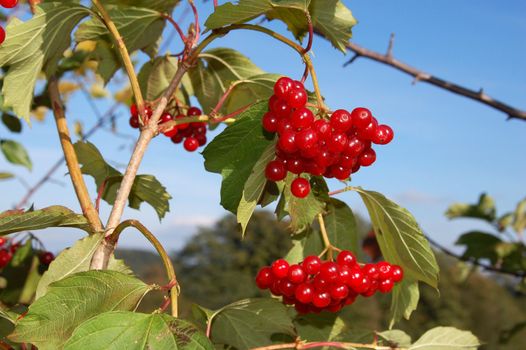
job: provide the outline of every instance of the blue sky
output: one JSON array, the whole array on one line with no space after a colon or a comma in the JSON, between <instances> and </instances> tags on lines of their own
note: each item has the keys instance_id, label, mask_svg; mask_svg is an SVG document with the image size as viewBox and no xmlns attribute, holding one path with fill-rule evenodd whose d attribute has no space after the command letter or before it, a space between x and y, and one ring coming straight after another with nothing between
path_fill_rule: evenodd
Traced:
<instances>
[{"instance_id":1,"label":"blue sky","mask_svg":"<svg viewBox=\"0 0 526 350\"><path fill-rule=\"evenodd\" d=\"M382 192L410 210L424 229L435 239L449 246L458 234L468 229L485 227L469 221L450 222L442 214L453 201L475 201L483 190L494 196L501 213L512 209L526 194L526 122L507 121L504 114L477 103L422 83L412 84L412 78L390 68L362 58L345 68L341 66L348 58L319 38L314 39L313 60L319 76L322 91L331 109L368 106L380 120L393 126L396 140L388 146L379 147L377 163L372 167L362 170L353 178L353 184ZM526 3L520 0L496 1L480 0L476 3L465 1L421 1L355 0L343 2L351 8L359 22L354 31L353 41L368 48L384 52L391 32L397 34L393 53L397 58L423 70L474 89L483 87L487 93L522 109L526 109L526 20ZM169 250L179 248L195 231L197 226L210 224L226 213L219 205L220 175L205 173L202 157L196 153L190 154L163 138L157 138L149 149L139 173L155 174L172 195L171 211L160 225L153 209L144 204L142 212L126 209L125 218L138 218L154 231ZM216 42L213 46L231 46L245 54L264 70L300 78L303 68L300 59L286 47L258 33L238 32ZM27 147L34 162L33 172L13 167L0 158L0 169L13 171L32 185L61 155L52 117L43 122L35 123L19 136L10 134L0 126L0 137L19 140ZM32 198L36 207L60 204L79 210L64 166L54 177L64 184L49 183ZM107 160L124 164L130 155L130 142L116 137L106 131L100 131L91 139L99 148ZM39 237L55 252L83 236L80 232L60 229L39 232ZM8 209L24 195L26 189L16 180L0 183L0 209ZM81 94L72 98L68 115L71 120L81 120L87 129L96 120ZM148 247L148 243L131 230L121 241L121 247ZM356 194L346 193L338 196L360 214L366 213ZM120 109L119 131L131 135L135 134L127 125L127 110ZM199 6L203 20L211 10L212 5L211 1ZM270 27L288 35L283 24L271 22ZM92 178L86 179L94 198L96 193ZM175 43L168 49L173 52L179 51L180 43ZM104 203L101 212L107 219L109 209ZM182 4L173 17L178 18L186 5ZM331 189L342 188L340 183L330 182ZM102 100L99 107L103 112L108 105Z\"/></svg>"}]
</instances>

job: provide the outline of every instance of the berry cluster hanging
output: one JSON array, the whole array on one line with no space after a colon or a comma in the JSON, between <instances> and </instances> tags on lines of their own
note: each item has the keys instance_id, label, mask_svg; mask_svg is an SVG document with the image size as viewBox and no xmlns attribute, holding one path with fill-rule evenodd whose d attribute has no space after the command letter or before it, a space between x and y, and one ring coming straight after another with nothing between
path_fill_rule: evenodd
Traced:
<instances>
[{"instance_id":1,"label":"berry cluster hanging","mask_svg":"<svg viewBox=\"0 0 526 350\"><path fill-rule=\"evenodd\" d=\"M3 237L0 237L0 270L8 266L17 250L22 246L24 242L15 242L11 239ZM41 249L37 250L40 263L45 266L49 265L53 261L55 257L51 252Z\"/></svg>"},{"instance_id":2,"label":"berry cluster hanging","mask_svg":"<svg viewBox=\"0 0 526 350\"><path fill-rule=\"evenodd\" d=\"M370 166L376 161L376 154L371 144L385 145L392 141L394 135L392 129L387 125L379 125L377 120L367 108L356 108L351 112L341 109L334 111L328 120L321 118L317 119L315 115L307 106L307 93L302 83L283 76L274 84L274 94L269 100L269 111L264 115L262 121L263 127L267 132L279 134L276 149L276 159L268 163L265 172L267 179L271 181L280 181L284 179L288 172L298 175L304 173L342 180L346 180L363 166ZM310 184L306 179L298 176L291 184L291 190L293 195L300 198L306 197L310 192Z\"/></svg>"},{"instance_id":3,"label":"berry cluster hanging","mask_svg":"<svg viewBox=\"0 0 526 350\"><path fill-rule=\"evenodd\" d=\"M0 6L8 9L16 7L18 3L18 0L0 0ZM0 44L1 44L5 41L6 35L6 33L3 27L1 25L0 27Z\"/></svg>"},{"instance_id":4,"label":"berry cluster hanging","mask_svg":"<svg viewBox=\"0 0 526 350\"><path fill-rule=\"evenodd\" d=\"M269 289L274 296L281 296L284 304L293 305L300 314L310 313L318 313L322 311L338 312L345 306L353 303L359 295L369 297L377 292L386 293L390 292L396 283L400 282L403 278L403 269L397 265L392 265L384 261L375 264L369 263L362 266L358 263L354 254L349 251L341 251L337 257L336 262L330 261L323 261L317 256L307 256L301 264L290 265L285 259L279 259L273 262L271 266L265 266L257 273L256 282L259 289Z\"/></svg>"},{"instance_id":5,"label":"berry cluster hanging","mask_svg":"<svg viewBox=\"0 0 526 350\"><path fill-rule=\"evenodd\" d=\"M205 145L207 141L206 132L207 134L207 124L204 122L193 122L189 123L185 123L172 126L170 129L162 131L164 135L172 140L173 143L178 144L183 142L183 147L189 152L195 151L200 147ZM196 117L202 115L202 111L196 107L190 107L186 114L179 114L174 117L173 115L165 111L162 115L159 121L159 125L178 119L190 117ZM130 112L131 116L129 122L130 126L136 129L140 128L139 113L137 106L133 103L130 108ZM145 113L148 119L150 118L153 112L149 106L145 106Z\"/></svg>"}]
</instances>

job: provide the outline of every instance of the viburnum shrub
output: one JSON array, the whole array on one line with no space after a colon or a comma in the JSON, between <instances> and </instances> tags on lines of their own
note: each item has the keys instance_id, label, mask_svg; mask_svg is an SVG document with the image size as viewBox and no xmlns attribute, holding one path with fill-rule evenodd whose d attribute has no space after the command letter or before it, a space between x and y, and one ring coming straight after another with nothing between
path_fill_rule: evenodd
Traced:
<instances>
[{"instance_id":1,"label":"viburnum shrub","mask_svg":"<svg viewBox=\"0 0 526 350\"><path fill-rule=\"evenodd\" d=\"M63 206L65 190L55 196L58 205L42 207L38 200L31 206L32 194L60 168L61 160L15 207L0 214L1 348L76 349L272 349L329 347L383 349L412 349L410 337L402 332L348 332L349 314L339 311L359 298L391 293L391 309L382 311L391 329L402 318L408 318L418 303L420 283L437 289L439 269L433 251L412 214L383 195L357 185L351 175L377 161L373 145L385 145L393 140L393 129L377 120L368 108L327 107L317 76L311 51L315 33L344 53L356 22L349 8L340 0L315 0L204 2L199 5L213 7L213 12L203 23L200 8L192 1L30 1L19 12L8 10L2 18L11 18L6 35L0 31L0 68L2 121L13 131L20 130L18 118L53 118L71 182L80 207L79 213ZM180 317L179 293L186 288L180 284L171 260L156 234L136 219L123 220L124 209L151 206L161 221L170 210L171 195L154 174L140 174L140 166L149 146L160 134L192 153L201 147L205 170L221 175L220 204L237 218L240 238L256 232L246 229L257 206L273 206L277 219L287 222L292 247L286 256L273 262L257 261L257 266L266 264L255 277L257 287L269 290L273 296L258 297L252 295L216 310L183 302L188 321ZM116 259L113 252L129 227L137 230L154 246L166 271L166 281L158 285L142 282L122 260ZM247 31L256 37L266 36L271 41L262 44L281 65L296 69L299 75L285 78L280 72L268 73L234 48L211 46L235 31ZM127 122L139 133L123 172L110 165L97 147L86 139L105 126L120 137L119 127ZM359 232L352 209L336 196L355 192L366 205L379 250L366 261L358 249ZM420 348L437 344L476 348L479 342L471 333L448 327L430 329L414 344ZM34 235L37 230L79 229L87 235L54 257ZM21 143L1 138L0 148L9 162L31 169L31 160ZM78 117L98 117L90 131L82 130L91 118L75 124L75 133L69 131L79 98L67 98L81 90L93 113L83 110ZM155 310L140 312L136 310L147 293L161 293L165 300ZM190 6L192 22L172 18L176 6ZM263 26L271 19L284 21L291 33L279 33ZM162 169L181 169L175 149ZM239 253L245 261L274 241ZM299 58L285 63L279 50L295 51ZM188 189L202 185L196 172ZM0 1L1 6L12 8L17 1ZM308 314L324 312L336 313L330 317ZM105 114L99 112L99 106L110 106ZM22 12L22 20L12 18Z\"/></svg>"}]
</instances>

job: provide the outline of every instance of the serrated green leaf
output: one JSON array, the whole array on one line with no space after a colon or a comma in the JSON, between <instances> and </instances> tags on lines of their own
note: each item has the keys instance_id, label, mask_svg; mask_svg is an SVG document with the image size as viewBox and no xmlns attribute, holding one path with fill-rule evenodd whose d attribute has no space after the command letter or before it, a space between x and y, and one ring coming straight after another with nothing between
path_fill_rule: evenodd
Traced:
<instances>
[{"instance_id":1,"label":"serrated green leaf","mask_svg":"<svg viewBox=\"0 0 526 350\"><path fill-rule=\"evenodd\" d=\"M113 7L108 7L108 13L116 26L129 52L131 53L138 50L142 50L152 58L156 55L160 38L165 25L165 22L160 12L149 8L129 7ZM112 40L106 27L98 17L93 18L81 24L75 34L75 41L80 42L90 40L95 40L110 43ZM116 60L112 59L110 65L103 68L103 76L106 83L120 66L120 60ZM112 57L102 44L98 53L98 57ZM101 61L104 66L105 62ZM119 63L117 67L115 63Z\"/></svg>"},{"instance_id":2,"label":"serrated green leaf","mask_svg":"<svg viewBox=\"0 0 526 350\"><path fill-rule=\"evenodd\" d=\"M27 314L17 324L14 331L9 337L12 341L32 343L42 350L60 349L73 333L74 329L87 320L103 312L118 310L126 311L135 309L140 301L152 288L136 278L114 271L99 270L76 273L51 284L48 292L30 306Z\"/></svg>"},{"instance_id":3,"label":"serrated green leaf","mask_svg":"<svg viewBox=\"0 0 526 350\"><path fill-rule=\"evenodd\" d=\"M5 126L12 132L16 133L20 133L22 130L22 124L18 118L8 113L3 113L2 116L2 121Z\"/></svg>"},{"instance_id":4,"label":"serrated green leaf","mask_svg":"<svg viewBox=\"0 0 526 350\"><path fill-rule=\"evenodd\" d=\"M51 227L73 227L82 229L89 232L90 228L86 218L82 215L76 214L66 207L60 206L51 206L44 209L24 212L17 211L11 212L5 212L0 215L0 235L5 235L16 232L43 229Z\"/></svg>"},{"instance_id":5,"label":"serrated green leaf","mask_svg":"<svg viewBox=\"0 0 526 350\"><path fill-rule=\"evenodd\" d=\"M298 198L292 195L290 188L292 181L298 176L289 173L285 181L285 186L283 192L285 203L285 210L291 218L290 227L293 233L297 233L302 231L312 224L317 215L323 213L326 203L319 198L316 194L317 191L313 188L306 198ZM311 181L311 188L314 183L315 182Z\"/></svg>"},{"instance_id":6,"label":"serrated green leaf","mask_svg":"<svg viewBox=\"0 0 526 350\"><path fill-rule=\"evenodd\" d=\"M32 164L29 156L25 148L19 143L15 141L9 140L0 140L0 149L6 158L10 163L23 166L32 171Z\"/></svg>"},{"instance_id":7,"label":"serrated green leaf","mask_svg":"<svg viewBox=\"0 0 526 350\"><path fill-rule=\"evenodd\" d=\"M2 91L4 98L4 107L11 107L15 115L24 118L28 123L34 90L38 75L43 69L48 77L56 71L58 62L63 56L63 52L70 46L70 34L75 26L90 13L89 9L73 2L60 3L56 2L37 5L34 16L26 22L12 21L6 28L6 40L0 47L0 67L9 67L5 76Z\"/></svg>"},{"instance_id":8,"label":"serrated green leaf","mask_svg":"<svg viewBox=\"0 0 526 350\"><path fill-rule=\"evenodd\" d=\"M189 322L163 314L146 314L123 311L113 311L104 313L88 320L75 329L71 337L64 346L64 350L101 349L152 350L168 349L209 350L215 349L209 339Z\"/></svg>"},{"instance_id":9,"label":"serrated green leaf","mask_svg":"<svg viewBox=\"0 0 526 350\"><path fill-rule=\"evenodd\" d=\"M120 172L108 165L96 147L92 143L79 141L74 146L81 168L82 173L93 177L98 189L105 183L102 198L111 205L113 205L123 176ZM129 197L129 206L137 210L144 201L153 207L161 220L169 210L169 201L172 197L167 192L165 187L152 175L138 175L135 179Z\"/></svg>"},{"instance_id":10,"label":"serrated green leaf","mask_svg":"<svg viewBox=\"0 0 526 350\"><path fill-rule=\"evenodd\" d=\"M469 331L464 331L451 327L436 327L423 334L408 350L453 350L457 349L468 350L476 350L481 344L479 340Z\"/></svg>"},{"instance_id":11,"label":"serrated green leaf","mask_svg":"<svg viewBox=\"0 0 526 350\"><path fill-rule=\"evenodd\" d=\"M268 163L275 158L275 143L270 143L263 152L260 158L254 166L243 188L241 198L237 210L237 222L242 226L242 234L244 235L246 228L264 190L267 182L265 175L265 168Z\"/></svg>"},{"instance_id":12,"label":"serrated green leaf","mask_svg":"<svg viewBox=\"0 0 526 350\"><path fill-rule=\"evenodd\" d=\"M395 285L393 289L390 310L390 317L389 328L393 328L394 324L403 318L409 320L412 313L417 308L420 295L418 286L418 282L407 278L405 278L402 282Z\"/></svg>"},{"instance_id":13,"label":"serrated green leaf","mask_svg":"<svg viewBox=\"0 0 526 350\"><path fill-rule=\"evenodd\" d=\"M199 55L199 60L195 66L189 72L194 92L204 112L208 113L212 110L231 84L237 81L248 79L253 76L265 73L245 56L235 50L227 48L215 48L204 52ZM247 105L255 100L248 100L243 106ZM249 89L253 87L248 86Z\"/></svg>"},{"instance_id":14,"label":"serrated green leaf","mask_svg":"<svg viewBox=\"0 0 526 350\"><path fill-rule=\"evenodd\" d=\"M232 213L236 213L242 196L244 187L251 174L254 167L267 147L275 142L265 135L261 125L261 119L263 115L267 110L267 105L264 101L256 104L238 116L236 122L229 126L206 147L203 153L205 160L205 167L207 171L221 174L223 178L221 189L221 205Z\"/></svg>"},{"instance_id":15,"label":"serrated green leaf","mask_svg":"<svg viewBox=\"0 0 526 350\"><path fill-rule=\"evenodd\" d=\"M391 263L399 265L403 267L405 276L417 281L423 281L436 289L437 285L439 268L432 250L422 231L414 218L406 209L399 206L378 192L369 191L359 188L354 188L360 195L368 210L379 245L385 259Z\"/></svg>"},{"instance_id":16,"label":"serrated green leaf","mask_svg":"<svg viewBox=\"0 0 526 350\"><path fill-rule=\"evenodd\" d=\"M44 273L36 289L35 300L45 295L48 290L51 283L64 279L66 277L79 272L88 271L90 267L90 263L93 255L99 245L104 238L104 234L95 234L77 241L72 247L61 252L49 266L48 270ZM116 260L112 254L108 266L108 270L112 270L120 272L124 274L132 274L129 269L122 260Z\"/></svg>"},{"instance_id":17,"label":"serrated green leaf","mask_svg":"<svg viewBox=\"0 0 526 350\"><path fill-rule=\"evenodd\" d=\"M386 343L393 347L400 348L405 348L410 346L412 342L411 338L408 334L403 331L399 330L387 330L389 331L378 332L376 334L385 341L382 343Z\"/></svg>"},{"instance_id":18,"label":"serrated green leaf","mask_svg":"<svg viewBox=\"0 0 526 350\"><path fill-rule=\"evenodd\" d=\"M161 56L145 63L142 67L138 75L139 82L144 98L149 101L155 100L162 95L169 85L178 68L178 59L170 56ZM189 104L189 94L187 87L191 84L188 75L184 75L181 86L177 91L176 96L179 101L183 101Z\"/></svg>"},{"instance_id":19,"label":"serrated green leaf","mask_svg":"<svg viewBox=\"0 0 526 350\"><path fill-rule=\"evenodd\" d=\"M334 198L330 198L327 204L324 216L325 225L330 242L335 246L343 250L358 251L358 234L355 217L350 207L345 203Z\"/></svg>"},{"instance_id":20,"label":"serrated green leaf","mask_svg":"<svg viewBox=\"0 0 526 350\"><path fill-rule=\"evenodd\" d=\"M266 298L258 299L247 299L235 302L219 310L212 321L211 334L212 341L216 344L223 344L232 346L240 350L250 349L255 347L268 345L272 343L271 337L276 334L284 334L292 336L295 334L294 327L290 318L287 313L287 308L280 302L274 299Z\"/></svg>"},{"instance_id":21,"label":"serrated green leaf","mask_svg":"<svg viewBox=\"0 0 526 350\"><path fill-rule=\"evenodd\" d=\"M0 172L0 180L6 180L14 178L14 175L12 173L4 172Z\"/></svg>"},{"instance_id":22,"label":"serrated green leaf","mask_svg":"<svg viewBox=\"0 0 526 350\"><path fill-rule=\"evenodd\" d=\"M445 214L449 219L460 218L475 218L482 219L491 223L495 220L496 216L496 211L495 204L493 198L484 193L482 193L477 204L457 203L450 206L447 210Z\"/></svg>"}]
</instances>

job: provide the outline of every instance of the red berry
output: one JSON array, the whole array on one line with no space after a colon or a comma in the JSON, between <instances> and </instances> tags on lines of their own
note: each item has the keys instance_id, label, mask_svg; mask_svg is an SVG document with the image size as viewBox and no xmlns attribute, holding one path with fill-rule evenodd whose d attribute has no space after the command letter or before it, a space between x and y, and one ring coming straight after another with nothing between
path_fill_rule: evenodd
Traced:
<instances>
[{"instance_id":1,"label":"red berry","mask_svg":"<svg viewBox=\"0 0 526 350\"><path fill-rule=\"evenodd\" d=\"M296 137L296 133L292 131L284 131L280 136L278 143L279 148L285 152L291 154L297 151L297 146L295 141Z\"/></svg>"},{"instance_id":2,"label":"red berry","mask_svg":"<svg viewBox=\"0 0 526 350\"><path fill-rule=\"evenodd\" d=\"M386 293L390 292L393 288L394 287L394 283L392 279L383 279L385 280L381 280L378 285L378 290L382 293Z\"/></svg>"},{"instance_id":3,"label":"red berry","mask_svg":"<svg viewBox=\"0 0 526 350\"><path fill-rule=\"evenodd\" d=\"M379 278L380 276L380 274L376 264L368 263L369 264L365 264L362 268L363 271L367 276L373 280L375 280Z\"/></svg>"},{"instance_id":4,"label":"red berry","mask_svg":"<svg viewBox=\"0 0 526 350\"><path fill-rule=\"evenodd\" d=\"M304 178L299 177L294 180L293 181L291 185L291 191L294 196L298 198L303 198L307 197L310 192L310 184L308 180Z\"/></svg>"},{"instance_id":5,"label":"red berry","mask_svg":"<svg viewBox=\"0 0 526 350\"><path fill-rule=\"evenodd\" d=\"M320 271L321 265L322 264L321 259L317 256L307 256L302 263L303 269L304 269L306 273L311 275L316 274Z\"/></svg>"},{"instance_id":6,"label":"red berry","mask_svg":"<svg viewBox=\"0 0 526 350\"><path fill-rule=\"evenodd\" d=\"M376 119L373 117L371 121L365 128L361 129L359 129L357 134L361 139L366 140L371 140L375 137L378 124Z\"/></svg>"},{"instance_id":7,"label":"red berry","mask_svg":"<svg viewBox=\"0 0 526 350\"><path fill-rule=\"evenodd\" d=\"M352 252L344 250L339 253L337 257L337 261L338 265L343 266L353 267L357 262L356 257Z\"/></svg>"},{"instance_id":8,"label":"red berry","mask_svg":"<svg viewBox=\"0 0 526 350\"><path fill-rule=\"evenodd\" d=\"M39 259L42 265L49 265L54 259L55 258L53 254L50 252L44 252L40 254Z\"/></svg>"},{"instance_id":9,"label":"red berry","mask_svg":"<svg viewBox=\"0 0 526 350\"><path fill-rule=\"evenodd\" d=\"M348 140L346 145L342 153L346 155L354 157L358 157L365 149L365 143L359 139L355 136L351 136Z\"/></svg>"},{"instance_id":10,"label":"red berry","mask_svg":"<svg viewBox=\"0 0 526 350\"><path fill-rule=\"evenodd\" d=\"M165 112L161 115L161 116L159 120L159 124L163 124L165 123L173 120L171 115L169 113Z\"/></svg>"},{"instance_id":11,"label":"red berry","mask_svg":"<svg viewBox=\"0 0 526 350\"><path fill-rule=\"evenodd\" d=\"M201 134L198 135L194 137L197 139L199 146L204 146L206 144L207 140L206 136Z\"/></svg>"},{"instance_id":12,"label":"red berry","mask_svg":"<svg viewBox=\"0 0 526 350\"><path fill-rule=\"evenodd\" d=\"M349 266L345 265L340 265L339 268L339 272L338 281L340 282L348 285L350 283L352 271L353 271Z\"/></svg>"},{"instance_id":13,"label":"red berry","mask_svg":"<svg viewBox=\"0 0 526 350\"><path fill-rule=\"evenodd\" d=\"M322 264L319 275L322 278L329 281L334 281L338 278L339 274L339 271L338 266L335 262L327 261Z\"/></svg>"},{"instance_id":14,"label":"red berry","mask_svg":"<svg viewBox=\"0 0 526 350\"><path fill-rule=\"evenodd\" d=\"M285 166L282 161L278 160L274 160L270 162L266 165L265 171L265 175L268 180L276 182L279 181L283 180L286 176L287 171L286 170Z\"/></svg>"},{"instance_id":15,"label":"red berry","mask_svg":"<svg viewBox=\"0 0 526 350\"><path fill-rule=\"evenodd\" d=\"M274 279L270 287L269 288L271 293L276 296L280 296L282 295L280 287L281 287L280 282L282 280L276 279Z\"/></svg>"},{"instance_id":16,"label":"red berry","mask_svg":"<svg viewBox=\"0 0 526 350\"><path fill-rule=\"evenodd\" d=\"M342 308L343 306L340 301L339 303L331 305L329 305L326 309L327 311L335 313L340 311Z\"/></svg>"},{"instance_id":17,"label":"red berry","mask_svg":"<svg viewBox=\"0 0 526 350\"><path fill-rule=\"evenodd\" d=\"M368 277L358 268L356 269L352 269L351 276L348 284L350 288L356 292L357 293L362 293L368 290L370 285L370 281Z\"/></svg>"},{"instance_id":18,"label":"red berry","mask_svg":"<svg viewBox=\"0 0 526 350\"><path fill-rule=\"evenodd\" d=\"M273 104L273 109L270 110L275 113L277 117L281 119L284 118L288 118L292 110L291 106L284 100L278 99Z\"/></svg>"},{"instance_id":19,"label":"red berry","mask_svg":"<svg viewBox=\"0 0 526 350\"><path fill-rule=\"evenodd\" d=\"M308 98L306 91L303 89L299 89L295 88L297 89L292 89L288 96L287 101L289 105L293 108L299 108L304 107L307 102Z\"/></svg>"},{"instance_id":20,"label":"red berry","mask_svg":"<svg viewBox=\"0 0 526 350\"><path fill-rule=\"evenodd\" d=\"M173 127L163 132L163 134L167 137L171 138L175 136L178 132L178 130L177 126L173 126Z\"/></svg>"},{"instance_id":21,"label":"red berry","mask_svg":"<svg viewBox=\"0 0 526 350\"><path fill-rule=\"evenodd\" d=\"M334 133L329 139L327 144L328 148L329 151L335 153L340 153L344 150L347 145L348 141L348 139L346 135L342 133Z\"/></svg>"},{"instance_id":22,"label":"red berry","mask_svg":"<svg viewBox=\"0 0 526 350\"><path fill-rule=\"evenodd\" d=\"M139 115L138 108L136 104L131 104L130 108L130 112L131 116L137 117Z\"/></svg>"},{"instance_id":23,"label":"red berry","mask_svg":"<svg viewBox=\"0 0 526 350\"><path fill-rule=\"evenodd\" d=\"M184 137L180 132L178 133L171 138L171 141L176 144L178 144L182 142L184 138Z\"/></svg>"},{"instance_id":24,"label":"red berry","mask_svg":"<svg viewBox=\"0 0 526 350\"><path fill-rule=\"evenodd\" d=\"M21 244L19 243L13 243L10 247L9 249L12 254L16 254L14 253L20 248Z\"/></svg>"},{"instance_id":25,"label":"red berry","mask_svg":"<svg viewBox=\"0 0 526 350\"><path fill-rule=\"evenodd\" d=\"M314 128L317 132L318 133L318 137L323 140L328 140L332 134L332 129L330 125L326 120L321 119L314 121Z\"/></svg>"},{"instance_id":26,"label":"red berry","mask_svg":"<svg viewBox=\"0 0 526 350\"><path fill-rule=\"evenodd\" d=\"M318 138L317 133L312 129L308 128L301 131L296 134L295 140L297 147L301 150L305 150L313 147L317 144Z\"/></svg>"},{"instance_id":27,"label":"red berry","mask_svg":"<svg viewBox=\"0 0 526 350\"><path fill-rule=\"evenodd\" d=\"M287 161L287 165L286 167L288 171L294 174L301 174L304 170L304 164L302 160L300 159L290 159L288 160Z\"/></svg>"},{"instance_id":28,"label":"red berry","mask_svg":"<svg viewBox=\"0 0 526 350\"><path fill-rule=\"evenodd\" d=\"M296 264L297 265L294 265L290 266L287 277L290 282L297 284L302 283L305 279L306 275L305 272L301 266Z\"/></svg>"},{"instance_id":29,"label":"red berry","mask_svg":"<svg viewBox=\"0 0 526 350\"><path fill-rule=\"evenodd\" d=\"M394 132L393 132L392 128L387 125L382 124L377 126L374 137L372 139L373 143L383 145L387 144L391 142L394 136Z\"/></svg>"},{"instance_id":30,"label":"red berry","mask_svg":"<svg viewBox=\"0 0 526 350\"><path fill-rule=\"evenodd\" d=\"M0 250L0 269L3 268L8 265L12 258L12 253L9 251L5 249L1 249L3 250Z\"/></svg>"},{"instance_id":31,"label":"red berry","mask_svg":"<svg viewBox=\"0 0 526 350\"><path fill-rule=\"evenodd\" d=\"M392 280L396 283L401 281L403 278L403 274L404 276L403 270L400 266L396 265L392 265L391 268L391 276Z\"/></svg>"},{"instance_id":32,"label":"red berry","mask_svg":"<svg viewBox=\"0 0 526 350\"><path fill-rule=\"evenodd\" d=\"M351 173L351 168L346 168L342 166L333 166L331 169L333 174L335 178L342 181L347 179L350 177Z\"/></svg>"},{"instance_id":33,"label":"red berry","mask_svg":"<svg viewBox=\"0 0 526 350\"><path fill-rule=\"evenodd\" d=\"M278 122L279 120L276 115L271 112L267 112L263 117L262 120L262 124L264 129L269 132L273 133L277 131L278 129Z\"/></svg>"},{"instance_id":34,"label":"red berry","mask_svg":"<svg viewBox=\"0 0 526 350\"><path fill-rule=\"evenodd\" d=\"M270 287L274 279L273 279L271 267L266 266L262 268L261 268L256 277L256 285L261 289L266 289Z\"/></svg>"},{"instance_id":35,"label":"red berry","mask_svg":"<svg viewBox=\"0 0 526 350\"><path fill-rule=\"evenodd\" d=\"M317 307L319 308L323 308L327 307L330 303L331 301L331 297L329 292L318 292L320 293L315 293L312 299L312 304Z\"/></svg>"},{"instance_id":36,"label":"red berry","mask_svg":"<svg viewBox=\"0 0 526 350\"><path fill-rule=\"evenodd\" d=\"M129 119L129 123L132 128L136 129L140 127L139 120L137 116L133 116Z\"/></svg>"},{"instance_id":37,"label":"red berry","mask_svg":"<svg viewBox=\"0 0 526 350\"><path fill-rule=\"evenodd\" d=\"M282 295L290 297L293 297L295 293L296 287L297 286L293 283L287 280L284 279L279 281L279 288Z\"/></svg>"},{"instance_id":38,"label":"red berry","mask_svg":"<svg viewBox=\"0 0 526 350\"><path fill-rule=\"evenodd\" d=\"M336 131L343 132L347 132L352 126L352 119L351 115L348 111L341 109L334 111L332 115L331 114L330 123L331 127Z\"/></svg>"},{"instance_id":39,"label":"red berry","mask_svg":"<svg viewBox=\"0 0 526 350\"><path fill-rule=\"evenodd\" d=\"M316 291L319 292L324 291L328 291L331 285L331 282L328 280L323 278L318 274L314 279L314 286Z\"/></svg>"},{"instance_id":40,"label":"red berry","mask_svg":"<svg viewBox=\"0 0 526 350\"><path fill-rule=\"evenodd\" d=\"M308 314L310 310L310 309L309 305L300 302L296 302L298 303L295 303L295 309L298 313L299 314Z\"/></svg>"},{"instance_id":41,"label":"red berry","mask_svg":"<svg viewBox=\"0 0 526 350\"><path fill-rule=\"evenodd\" d=\"M392 267L391 266L388 262L383 261L376 263L376 267L377 269L379 274L379 278L382 280L391 278L392 273L391 272Z\"/></svg>"},{"instance_id":42,"label":"red berry","mask_svg":"<svg viewBox=\"0 0 526 350\"><path fill-rule=\"evenodd\" d=\"M300 302L304 304L307 304L311 302L314 294L314 289L312 285L307 283L303 283L299 285L298 285L295 291L295 298Z\"/></svg>"},{"instance_id":43,"label":"red berry","mask_svg":"<svg viewBox=\"0 0 526 350\"><path fill-rule=\"evenodd\" d=\"M353 123L358 129L364 129L371 122L372 118L372 114L368 109L359 107L360 108L356 108L352 111L351 116Z\"/></svg>"},{"instance_id":44,"label":"red berry","mask_svg":"<svg viewBox=\"0 0 526 350\"><path fill-rule=\"evenodd\" d=\"M287 261L283 259L279 259L275 261L274 261L271 267L274 278L275 277L279 279L285 278L287 276L289 268L289 265Z\"/></svg>"},{"instance_id":45,"label":"red berry","mask_svg":"<svg viewBox=\"0 0 526 350\"><path fill-rule=\"evenodd\" d=\"M0 247L5 245L7 242L9 240L4 237L0 237Z\"/></svg>"},{"instance_id":46,"label":"red berry","mask_svg":"<svg viewBox=\"0 0 526 350\"><path fill-rule=\"evenodd\" d=\"M190 152L194 152L199 147L199 143L197 139L193 137L190 137L186 138L183 145L186 151Z\"/></svg>"},{"instance_id":47,"label":"red berry","mask_svg":"<svg viewBox=\"0 0 526 350\"><path fill-rule=\"evenodd\" d=\"M296 299L292 296L293 297L283 296L282 299L283 304L288 305L294 305L296 303Z\"/></svg>"},{"instance_id":48,"label":"red berry","mask_svg":"<svg viewBox=\"0 0 526 350\"><path fill-rule=\"evenodd\" d=\"M376 152L371 148L370 148L366 150L358 157L360 166L369 166L373 164L376 160Z\"/></svg>"},{"instance_id":49,"label":"red berry","mask_svg":"<svg viewBox=\"0 0 526 350\"><path fill-rule=\"evenodd\" d=\"M182 123L184 124L179 124L177 125L179 130L184 130L190 127L190 123ZM175 119L187 118L186 117L186 116L181 114L181 115L176 116Z\"/></svg>"},{"instance_id":50,"label":"red berry","mask_svg":"<svg viewBox=\"0 0 526 350\"><path fill-rule=\"evenodd\" d=\"M195 107L190 107L187 112L187 116L198 116L202 115L202 111L199 108Z\"/></svg>"},{"instance_id":51,"label":"red berry","mask_svg":"<svg viewBox=\"0 0 526 350\"><path fill-rule=\"evenodd\" d=\"M0 0L0 6L4 7L5 8L12 8L16 6L17 6L18 0Z\"/></svg>"},{"instance_id":52,"label":"red berry","mask_svg":"<svg viewBox=\"0 0 526 350\"><path fill-rule=\"evenodd\" d=\"M362 296L367 297L374 295L378 288L379 284L378 280L372 279L374 280L370 280L370 282L369 289L366 291L361 293Z\"/></svg>"},{"instance_id":53,"label":"red berry","mask_svg":"<svg viewBox=\"0 0 526 350\"><path fill-rule=\"evenodd\" d=\"M333 285L332 285L330 289L330 294L332 299L339 300L345 299L348 295L349 294L349 290L347 286L345 284L341 283L337 283Z\"/></svg>"},{"instance_id":54,"label":"red berry","mask_svg":"<svg viewBox=\"0 0 526 350\"><path fill-rule=\"evenodd\" d=\"M274 94L279 98L285 100L287 100L292 88L293 88L293 80L287 77L281 77L281 78L277 80L274 86Z\"/></svg>"},{"instance_id":55,"label":"red berry","mask_svg":"<svg viewBox=\"0 0 526 350\"><path fill-rule=\"evenodd\" d=\"M342 155L339 160L338 164L343 167L345 168L352 169L358 162L358 158L349 156L347 155Z\"/></svg>"},{"instance_id":56,"label":"red berry","mask_svg":"<svg viewBox=\"0 0 526 350\"><path fill-rule=\"evenodd\" d=\"M293 127L297 130L303 129L311 126L314 122L314 115L311 110L310 110L306 108L300 108L296 110L290 115L290 120Z\"/></svg>"}]
</instances>

